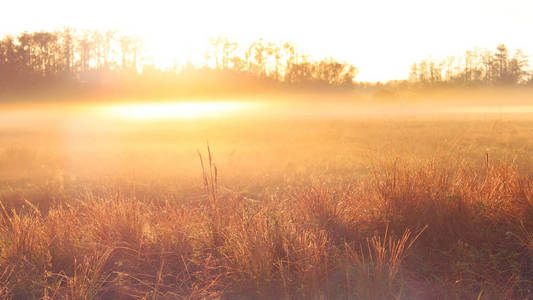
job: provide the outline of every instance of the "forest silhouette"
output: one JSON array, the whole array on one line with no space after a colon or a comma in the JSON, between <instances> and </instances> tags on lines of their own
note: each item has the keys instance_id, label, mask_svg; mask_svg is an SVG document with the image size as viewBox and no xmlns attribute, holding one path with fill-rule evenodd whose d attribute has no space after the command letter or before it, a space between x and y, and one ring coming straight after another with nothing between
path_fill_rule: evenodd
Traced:
<instances>
[{"instance_id":1,"label":"forest silhouette","mask_svg":"<svg viewBox=\"0 0 533 300\"><path fill-rule=\"evenodd\" d=\"M528 57L519 49L512 56L504 44L498 45L495 51L476 49L468 51L461 57L449 57L442 59L426 59L413 64L408 80L392 81L385 83L367 83L354 81L359 71L356 66L330 58L315 60L298 49L294 44L285 42L275 43L260 39L248 45L242 45L223 37L210 40L210 45L200 66L185 61L163 68L155 66L145 52L142 40L113 31L80 30L65 28L57 31L25 32L16 36L6 35L0 42L0 96L43 96L43 90L54 96L84 95L105 97L126 96L150 97L207 96L229 93L233 94L262 92L292 89L307 90L349 91L359 88L377 87L400 88L517 86L533 86L532 72L528 70Z\"/></svg>"}]
</instances>

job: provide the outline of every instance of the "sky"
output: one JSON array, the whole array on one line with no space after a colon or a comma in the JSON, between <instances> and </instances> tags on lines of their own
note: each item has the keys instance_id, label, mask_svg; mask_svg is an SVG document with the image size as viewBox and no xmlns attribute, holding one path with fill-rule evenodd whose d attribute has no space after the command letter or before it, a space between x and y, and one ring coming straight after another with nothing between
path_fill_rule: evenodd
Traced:
<instances>
[{"instance_id":1,"label":"sky","mask_svg":"<svg viewBox=\"0 0 533 300\"><path fill-rule=\"evenodd\" d=\"M169 65L174 61L198 60L203 57L210 37L224 36L243 44L262 38L275 42L293 42L302 51L317 59L333 56L336 60L346 61L358 67L360 72L355 80L368 81L382 81L407 78L412 63L429 57L438 58L453 55L461 55L467 50L475 47L495 49L498 44L505 43L509 49L521 49L529 56L533 56L533 0L420 0L308 1L271 0L267 1L237 0L220 1L194 0L181 1L145 0L94 0L88 1L66 0L35 0L17 1L9 0L2 4L3 15L0 19L0 34L16 34L23 31L54 30L65 26L83 29L118 30L124 33L141 37L145 42L147 51L158 65Z\"/></svg>"}]
</instances>

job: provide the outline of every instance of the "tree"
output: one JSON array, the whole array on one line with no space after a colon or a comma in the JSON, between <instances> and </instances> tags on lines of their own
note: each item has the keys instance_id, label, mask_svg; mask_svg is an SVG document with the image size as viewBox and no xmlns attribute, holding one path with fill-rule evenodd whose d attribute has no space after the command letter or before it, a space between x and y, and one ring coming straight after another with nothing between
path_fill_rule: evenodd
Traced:
<instances>
[{"instance_id":1,"label":"tree","mask_svg":"<svg viewBox=\"0 0 533 300\"><path fill-rule=\"evenodd\" d=\"M508 57L508 51L505 45L504 44L500 44L496 49L496 53L494 55L495 70L497 72L495 77L499 83L506 83L509 79L508 77L507 79Z\"/></svg>"},{"instance_id":2,"label":"tree","mask_svg":"<svg viewBox=\"0 0 533 300\"><path fill-rule=\"evenodd\" d=\"M509 81L515 84L518 83L522 83L527 81L527 77L528 73L526 69L529 65L527 56L518 48L513 56L513 58L509 60L509 69L508 73Z\"/></svg>"}]
</instances>

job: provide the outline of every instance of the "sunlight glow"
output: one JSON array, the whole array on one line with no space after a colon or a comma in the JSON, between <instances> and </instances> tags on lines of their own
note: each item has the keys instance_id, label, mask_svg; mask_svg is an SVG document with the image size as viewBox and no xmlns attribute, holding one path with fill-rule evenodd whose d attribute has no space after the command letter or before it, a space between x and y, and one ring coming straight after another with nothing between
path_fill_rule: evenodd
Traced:
<instances>
[{"instance_id":1,"label":"sunlight glow","mask_svg":"<svg viewBox=\"0 0 533 300\"><path fill-rule=\"evenodd\" d=\"M413 0L396 1L390 0L360 1L333 0L329 1L275 0L267 2L238 0L216 1L212 0L180 1L156 0L152 1L96 0L90 2L61 0L3 1L2 6L4 13L0 19L0 34L40 30L53 30L64 26L104 30L111 29L142 38L146 41L146 51L152 58L154 64L160 67L172 67L176 61L183 64L189 61L194 64L204 59L208 38L225 36L245 46L261 37L273 42L284 41L293 42L306 53L317 59L332 56L341 61L345 60L359 68L361 74L355 79L365 81L403 79L408 77L412 63L431 56L435 58L461 54L477 46L493 50L498 44L503 43L510 49L521 48L530 58L533 47L530 31L533 26L533 0L461 0L435 1Z\"/></svg>"},{"instance_id":2,"label":"sunlight glow","mask_svg":"<svg viewBox=\"0 0 533 300\"><path fill-rule=\"evenodd\" d=\"M205 101L207 102L184 102L140 104L125 104L109 106L104 108L104 113L112 117L136 120L153 120L176 119L194 119L203 118L222 117L232 115L238 112L242 112L250 109L252 105L251 103L238 102L234 101L214 102Z\"/></svg>"}]
</instances>

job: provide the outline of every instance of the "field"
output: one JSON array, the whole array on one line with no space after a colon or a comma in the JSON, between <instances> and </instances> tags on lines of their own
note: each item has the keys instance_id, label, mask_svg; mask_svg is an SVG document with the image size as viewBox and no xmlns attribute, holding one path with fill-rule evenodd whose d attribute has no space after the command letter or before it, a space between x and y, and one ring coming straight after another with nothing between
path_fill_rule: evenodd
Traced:
<instances>
[{"instance_id":1,"label":"field","mask_svg":"<svg viewBox=\"0 0 533 300\"><path fill-rule=\"evenodd\" d=\"M178 299L185 298L258 299L531 299L533 290L533 112L523 105L475 109L476 105L436 106L394 104L350 106L345 103L319 103L257 107L255 113L189 118L123 118L103 114L101 109L63 105L59 108L26 104L1 107L0 118L0 298L26 299Z\"/></svg>"}]
</instances>

